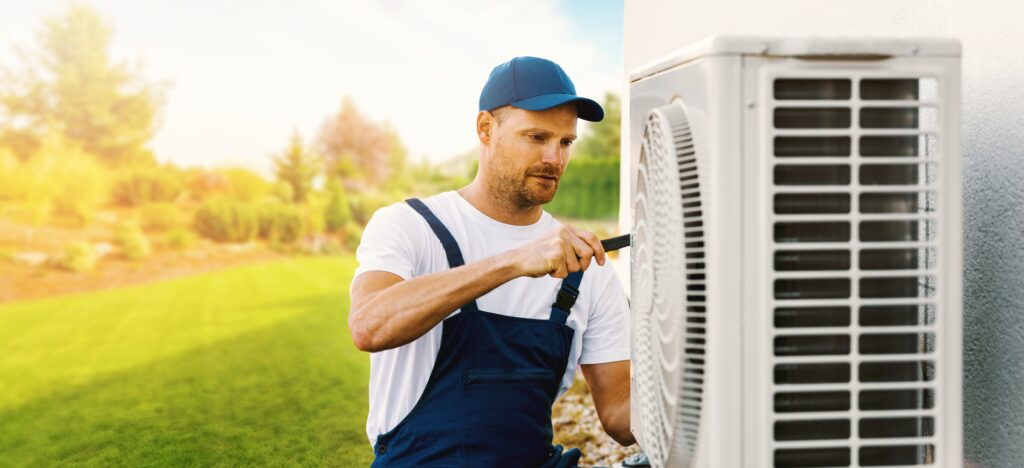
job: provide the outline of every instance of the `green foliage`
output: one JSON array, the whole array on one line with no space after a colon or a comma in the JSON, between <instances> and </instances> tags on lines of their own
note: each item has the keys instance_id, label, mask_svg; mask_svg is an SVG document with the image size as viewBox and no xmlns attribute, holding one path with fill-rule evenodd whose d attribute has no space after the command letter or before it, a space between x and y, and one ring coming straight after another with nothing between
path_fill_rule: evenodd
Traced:
<instances>
[{"instance_id":1,"label":"green foliage","mask_svg":"<svg viewBox=\"0 0 1024 468\"><path fill-rule=\"evenodd\" d=\"M229 182L226 176L220 173L213 171L198 169L190 169L186 177L187 183L187 190L189 197L193 200L201 202L209 200L227 193L229 189Z\"/></svg>"},{"instance_id":2,"label":"green foliage","mask_svg":"<svg viewBox=\"0 0 1024 468\"><path fill-rule=\"evenodd\" d=\"M312 182L319 170L319 160L307 150L302 142L300 135L295 131L292 136L288 147L282 154L274 157L275 174L279 181L285 182L291 187L292 193L291 203L304 203L312 188Z\"/></svg>"},{"instance_id":3,"label":"green foliage","mask_svg":"<svg viewBox=\"0 0 1024 468\"><path fill-rule=\"evenodd\" d=\"M15 149L21 159L25 159L39 147L46 132L57 131L87 152L108 163L153 163L153 155L145 146L153 136L162 99L162 89L144 81L139 70L128 63L112 61L108 53L112 35L112 28L90 8L81 4L71 4L63 15L44 19L42 27L38 34L38 48L22 54L23 68L16 73L10 73L0 94L0 114L8 117L0 129L0 141Z\"/></svg>"},{"instance_id":4,"label":"green foliage","mask_svg":"<svg viewBox=\"0 0 1024 468\"><path fill-rule=\"evenodd\" d=\"M315 198L306 205L301 207L304 230L307 233L323 233L325 230L325 216L326 200Z\"/></svg>"},{"instance_id":5,"label":"green foliage","mask_svg":"<svg viewBox=\"0 0 1024 468\"><path fill-rule=\"evenodd\" d=\"M93 270L97 261L97 255L91 244L87 241L76 241L67 245L62 256L57 262L58 266L66 270L74 272L81 272Z\"/></svg>"},{"instance_id":6,"label":"green foliage","mask_svg":"<svg viewBox=\"0 0 1024 468\"><path fill-rule=\"evenodd\" d=\"M278 203L263 204L259 209L258 222L258 237L275 243L290 244L299 240L304 232L304 223L303 214L300 208L293 205Z\"/></svg>"},{"instance_id":7,"label":"green foliage","mask_svg":"<svg viewBox=\"0 0 1024 468\"><path fill-rule=\"evenodd\" d=\"M172 203L161 202L163 203L153 203L143 206L141 211L142 223L143 228L149 231L165 231L185 223L182 214L176 205Z\"/></svg>"},{"instance_id":8,"label":"green foliage","mask_svg":"<svg viewBox=\"0 0 1024 468\"><path fill-rule=\"evenodd\" d=\"M164 242L164 246L173 250L182 250L190 248L197 242L196 234L191 230L183 227L179 227L171 230L166 236Z\"/></svg>"},{"instance_id":9,"label":"green foliage","mask_svg":"<svg viewBox=\"0 0 1024 468\"><path fill-rule=\"evenodd\" d=\"M271 195L278 201L285 203L291 203L294 197L294 192L291 185L286 182L278 181L271 185Z\"/></svg>"},{"instance_id":10,"label":"green foliage","mask_svg":"<svg viewBox=\"0 0 1024 468\"><path fill-rule=\"evenodd\" d=\"M343 236L343 241L346 247L354 251L359 245L363 231L363 228L359 225L353 222L349 222L344 225Z\"/></svg>"},{"instance_id":11,"label":"green foliage","mask_svg":"<svg viewBox=\"0 0 1024 468\"><path fill-rule=\"evenodd\" d=\"M337 232L348 222L352 219L352 212L348 198L342 185L336 178L329 178L326 187L328 195L328 199L324 214L325 227L328 232Z\"/></svg>"},{"instance_id":12,"label":"green foliage","mask_svg":"<svg viewBox=\"0 0 1024 468\"><path fill-rule=\"evenodd\" d=\"M34 153L22 162L7 150L0 150L0 201L5 201L22 206L29 214L29 221L36 225L44 223L51 213L71 218L80 224L88 224L92 219L96 210L107 199L110 182L109 172L90 155L84 152L59 134L49 133L40 142Z\"/></svg>"},{"instance_id":13,"label":"green foliage","mask_svg":"<svg viewBox=\"0 0 1024 468\"><path fill-rule=\"evenodd\" d=\"M368 191L354 194L350 198L350 205L353 219L361 226L365 226L374 212L378 209L392 203L392 201L399 198L384 193L372 191Z\"/></svg>"},{"instance_id":14,"label":"green foliage","mask_svg":"<svg viewBox=\"0 0 1024 468\"><path fill-rule=\"evenodd\" d=\"M258 230L258 217L256 211L250 205L223 200L214 200L205 203L195 212L193 226L197 233L216 242L247 242L252 240L256 237Z\"/></svg>"},{"instance_id":15,"label":"green foliage","mask_svg":"<svg viewBox=\"0 0 1024 468\"><path fill-rule=\"evenodd\" d=\"M600 122L590 124L588 134L584 137L573 148L574 159L585 158L609 158L618 160L620 152L620 132L621 110L620 100L618 96L610 92L605 95L602 105L605 111L605 118Z\"/></svg>"},{"instance_id":16,"label":"green foliage","mask_svg":"<svg viewBox=\"0 0 1024 468\"><path fill-rule=\"evenodd\" d=\"M171 202L177 199L183 190L183 184L180 177L173 170L156 168L138 168L125 172L115 184L112 195L114 201L123 206L133 207L155 202Z\"/></svg>"},{"instance_id":17,"label":"green foliage","mask_svg":"<svg viewBox=\"0 0 1024 468\"><path fill-rule=\"evenodd\" d=\"M271 184L265 179L258 174L248 169L237 167L218 169L216 172L224 178L227 182L226 195L231 199L243 202L252 203L260 202L271 193Z\"/></svg>"},{"instance_id":18,"label":"green foliage","mask_svg":"<svg viewBox=\"0 0 1024 468\"><path fill-rule=\"evenodd\" d=\"M553 214L570 218L613 219L618 216L619 198L619 159L584 159L572 160L560 180L557 194L551 203L545 206L546 210Z\"/></svg>"},{"instance_id":19,"label":"green foliage","mask_svg":"<svg viewBox=\"0 0 1024 468\"><path fill-rule=\"evenodd\" d=\"M115 245L119 248L122 255L131 260L138 260L143 259L149 256L151 252L149 240L139 227L133 223L122 223L115 229Z\"/></svg>"}]
</instances>

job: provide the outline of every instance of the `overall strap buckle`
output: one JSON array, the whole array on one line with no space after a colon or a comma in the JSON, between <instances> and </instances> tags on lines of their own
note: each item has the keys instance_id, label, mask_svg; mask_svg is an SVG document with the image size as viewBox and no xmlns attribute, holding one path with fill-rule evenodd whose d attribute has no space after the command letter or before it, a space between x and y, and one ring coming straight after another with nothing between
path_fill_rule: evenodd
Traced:
<instances>
[{"instance_id":1,"label":"overall strap buckle","mask_svg":"<svg viewBox=\"0 0 1024 468\"><path fill-rule=\"evenodd\" d=\"M555 302L552 305L550 320L565 324L572 307L576 302L580 292L578 288L582 279L583 273L581 270L570 274L563 280L557 293Z\"/></svg>"}]
</instances>

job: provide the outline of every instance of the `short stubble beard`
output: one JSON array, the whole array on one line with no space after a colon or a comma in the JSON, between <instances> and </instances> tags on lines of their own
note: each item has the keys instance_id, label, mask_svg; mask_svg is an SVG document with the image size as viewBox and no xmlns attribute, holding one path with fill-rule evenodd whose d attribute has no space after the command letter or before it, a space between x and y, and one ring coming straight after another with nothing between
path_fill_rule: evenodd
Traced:
<instances>
[{"instance_id":1,"label":"short stubble beard","mask_svg":"<svg viewBox=\"0 0 1024 468\"><path fill-rule=\"evenodd\" d=\"M507 161L506 156L498 144L492 161L495 176L489 180L488 189L499 202L514 210L524 210L548 203L552 200L558 189L558 180L554 181L555 186L551 191L541 190L532 190L528 185L530 175L545 175L555 177L559 177L557 169L548 165L534 166L527 170L525 174L517 174Z\"/></svg>"}]
</instances>

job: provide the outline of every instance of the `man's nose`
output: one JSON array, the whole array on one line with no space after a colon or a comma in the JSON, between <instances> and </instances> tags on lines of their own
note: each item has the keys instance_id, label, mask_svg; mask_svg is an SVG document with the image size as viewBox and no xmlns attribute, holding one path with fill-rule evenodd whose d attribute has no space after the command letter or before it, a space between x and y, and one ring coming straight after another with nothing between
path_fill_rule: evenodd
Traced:
<instances>
[{"instance_id":1,"label":"man's nose","mask_svg":"<svg viewBox=\"0 0 1024 468\"><path fill-rule=\"evenodd\" d=\"M544 149L542 153L542 157L541 162L556 165L560 164L562 155L561 152L562 148L558 143L554 144L545 145Z\"/></svg>"}]
</instances>

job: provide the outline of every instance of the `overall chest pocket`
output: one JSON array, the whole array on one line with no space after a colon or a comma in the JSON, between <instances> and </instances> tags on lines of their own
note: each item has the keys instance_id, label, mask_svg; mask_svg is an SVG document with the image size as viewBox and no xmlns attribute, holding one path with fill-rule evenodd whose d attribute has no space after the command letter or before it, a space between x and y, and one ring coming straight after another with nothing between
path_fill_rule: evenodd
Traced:
<instances>
[{"instance_id":1,"label":"overall chest pocket","mask_svg":"<svg viewBox=\"0 0 1024 468\"><path fill-rule=\"evenodd\" d=\"M473 460L479 460L487 466L538 466L546 460L550 451L552 436L551 406L558 386L555 373L547 369L475 369L467 371L463 379L462 415L464 419L462 449Z\"/></svg>"}]
</instances>

